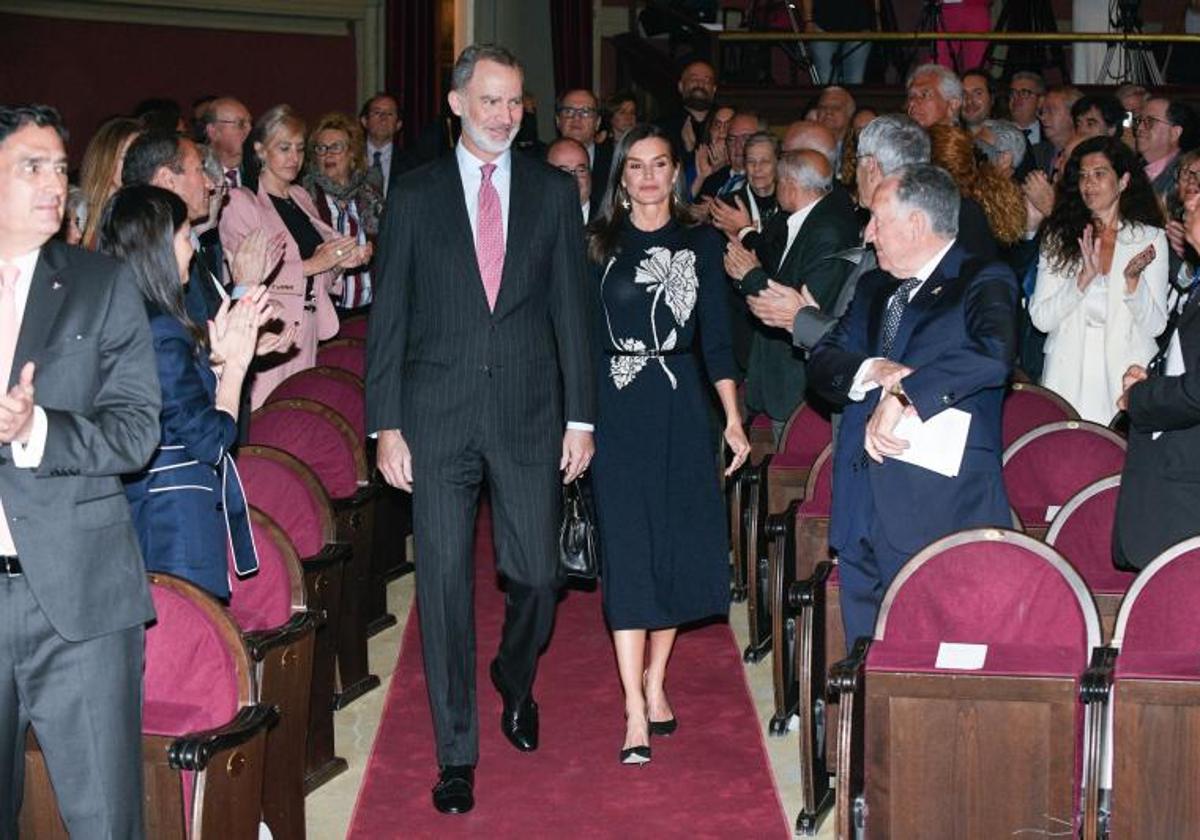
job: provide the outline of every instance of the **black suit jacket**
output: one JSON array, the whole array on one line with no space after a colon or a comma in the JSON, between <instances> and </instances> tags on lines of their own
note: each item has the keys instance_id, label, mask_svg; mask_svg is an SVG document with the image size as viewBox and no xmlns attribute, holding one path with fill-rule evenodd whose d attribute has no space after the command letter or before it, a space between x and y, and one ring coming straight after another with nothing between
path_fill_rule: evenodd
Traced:
<instances>
[{"instance_id":1,"label":"black suit jacket","mask_svg":"<svg viewBox=\"0 0 1200 840\"><path fill-rule=\"evenodd\" d=\"M1200 534L1200 299L1187 304L1177 323L1185 372L1178 376L1153 376L1130 389L1128 410L1130 425L1127 454L1119 492L1112 552L1119 565L1143 568L1166 548L1183 539Z\"/></svg>"},{"instance_id":2,"label":"black suit jacket","mask_svg":"<svg viewBox=\"0 0 1200 840\"><path fill-rule=\"evenodd\" d=\"M0 446L0 491L29 588L56 631L68 641L77 641L140 625L154 616L143 565L120 475L138 471L149 459L159 442L161 393L145 305L127 267L109 258L52 240L42 247L24 312L8 390L26 361L35 362L35 401L46 412L48 429L42 460L36 469L18 469L13 465L11 446Z\"/></svg>"},{"instance_id":3,"label":"black suit jacket","mask_svg":"<svg viewBox=\"0 0 1200 840\"><path fill-rule=\"evenodd\" d=\"M590 218L598 218L600 211L600 206L607 191L610 179L613 157L613 144L610 140L602 144L595 145L591 169Z\"/></svg>"},{"instance_id":4,"label":"black suit jacket","mask_svg":"<svg viewBox=\"0 0 1200 840\"><path fill-rule=\"evenodd\" d=\"M465 448L481 422L501 436L517 460L527 463L559 459L565 421L594 422L594 386L590 348L590 292L579 222L578 192L572 178L540 161L513 152L505 257L501 285L494 312L489 310L480 275L456 155L446 156L404 174L389 198L377 251L376 292L368 336L367 430L401 429L416 461Z\"/></svg>"}]
</instances>

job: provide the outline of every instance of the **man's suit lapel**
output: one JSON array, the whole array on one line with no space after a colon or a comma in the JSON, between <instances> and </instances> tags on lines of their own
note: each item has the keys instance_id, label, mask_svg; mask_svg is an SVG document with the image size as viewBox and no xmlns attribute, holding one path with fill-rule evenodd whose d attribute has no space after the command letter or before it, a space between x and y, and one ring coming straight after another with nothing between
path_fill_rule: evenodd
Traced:
<instances>
[{"instance_id":1,"label":"man's suit lapel","mask_svg":"<svg viewBox=\"0 0 1200 840\"><path fill-rule=\"evenodd\" d=\"M527 247L513 247L521 243L528 243L531 239L533 227L536 220L536 190L522 188L534 175L531 164L523 155L512 151L508 220L505 238L505 257L500 288L495 311L500 311L513 297L518 290L512 287L517 280L528 273L524 271L523 260L528 251Z\"/></svg>"},{"instance_id":2,"label":"man's suit lapel","mask_svg":"<svg viewBox=\"0 0 1200 840\"><path fill-rule=\"evenodd\" d=\"M947 253L936 267L928 279L923 283L902 315L892 347L891 357L895 359L902 358L908 343L917 325L921 323L941 298L945 285L958 278L965 253L960 247L954 245Z\"/></svg>"},{"instance_id":3,"label":"man's suit lapel","mask_svg":"<svg viewBox=\"0 0 1200 840\"><path fill-rule=\"evenodd\" d=\"M65 253L56 242L50 241L43 246L35 267L29 294L22 318L20 332L14 354L14 361L6 391L17 381L21 367L43 348L61 306L69 290L69 281L62 275L66 265Z\"/></svg>"},{"instance_id":4,"label":"man's suit lapel","mask_svg":"<svg viewBox=\"0 0 1200 840\"><path fill-rule=\"evenodd\" d=\"M451 154L438 158L439 166L434 170L438 175L434 194L445 196L445 200L439 201L435 198L434 204L443 208L442 228L447 233L447 250L458 264L458 270L452 271L450 276L462 279L472 287L465 292L486 309L487 301L477 261L475 244L464 196L462 179L459 172L457 155Z\"/></svg>"}]
</instances>

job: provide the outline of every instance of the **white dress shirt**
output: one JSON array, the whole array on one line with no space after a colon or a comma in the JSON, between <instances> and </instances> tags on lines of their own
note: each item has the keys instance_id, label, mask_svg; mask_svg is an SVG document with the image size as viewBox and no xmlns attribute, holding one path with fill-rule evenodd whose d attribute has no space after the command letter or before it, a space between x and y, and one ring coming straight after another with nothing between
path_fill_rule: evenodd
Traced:
<instances>
[{"instance_id":1,"label":"white dress shirt","mask_svg":"<svg viewBox=\"0 0 1200 840\"><path fill-rule=\"evenodd\" d=\"M44 410L35 404L33 412L32 428L28 441L23 444L15 440L11 445L13 463L17 468L30 469L38 467L42 459L48 431L47 419ZM19 273L16 288L16 304L18 323L23 323L23 315L30 293L34 272L40 253L39 248L6 263L16 267ZM13 363L14 370L12 375L17 374L26 361L15 357Z\"/></svg>"},{"instance_id":2,"label":"white dress shirt","mask_svg":"<svg viewBox=\"0 0 1200 840\"><path fill-rule=\"evenodd\" d=\"M473 242L477 239L478 213L478 195L482 180L481 167L488 162L478 158L465 148L461 140L456 147L456 157L463 188L464 199L471 229ZM512 174L512 150L506 150L491 162L496 167L491 176L491 182L498 194L501 213L501 220L505 235L506 251L508 243L507 225L509 218L509 214ZM571 421L566 424L568 429L591 432L595 429L592 424Z\"/></svg>"},{"instance_id":3,"label":"white dress shirt","mask_svg":"<svg viewBox=\"0 0 1200 840\"><path fill-rule=\"evenodd\" d=\"M866 374L873 362L877 361L881 357L871 357L862 363L856 373L855 378L848 395L851 400L860 401L873 389L879 387L879 383L873 381L866 378ZM954 244L955 240L951 240L942 248L913 275L921 281L909 292L909 303L912 301ZM892 300L889 296L889 305Z\"/></svg>"}]
</instances>

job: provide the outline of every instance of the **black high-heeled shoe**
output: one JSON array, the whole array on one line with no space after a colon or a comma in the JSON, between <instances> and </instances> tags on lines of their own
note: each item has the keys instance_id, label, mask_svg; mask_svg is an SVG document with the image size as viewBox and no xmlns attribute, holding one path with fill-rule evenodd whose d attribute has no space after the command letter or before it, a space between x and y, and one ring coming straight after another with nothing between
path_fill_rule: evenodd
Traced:
<instances>
[{"instance_id":1,"label":"black high-heeled shoe","mask_svg":"<svg viewBox=\"0 0 1200 840\"><path fill-rule=\"evenodd\" d=\"M678 729L678 722L677 718L673 717L664 721L649 721L649 735L656 736L664 737L672 735Z\"/></svg>"},{"instance_id":2,"label":"black high-heeled shoe","mask_svg":"<svg viewBox=\"0 0 1200 840\"><path fill-rule=\"evenodd\" d=\"M648 746L634 746L620 750L620 764L627 765L642 765L651 761L651 748Z\"/></svg>"}]
</instances>

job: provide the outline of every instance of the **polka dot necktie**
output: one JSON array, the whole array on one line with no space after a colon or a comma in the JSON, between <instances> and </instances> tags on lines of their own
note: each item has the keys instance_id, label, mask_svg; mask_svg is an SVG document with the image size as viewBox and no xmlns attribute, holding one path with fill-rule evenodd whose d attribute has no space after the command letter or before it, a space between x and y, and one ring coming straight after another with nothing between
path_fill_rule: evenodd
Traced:
<instances>
[{"instance_id":1,"label":"polka dot necktie","mask_svg":"<svg viewBox=\"0 0 1200 840\"><path fill-rule=\"evenodd\" d=\"M491 180L496 164L488 163L481 166L482 177L478 195L476 246L478 265L489 308L494 310L500 286L505 254L505 243L499 194Z\"/></svg>"},{"instance_id":2,"label":"polka dot necktie","mask_svg":"<svg viewBox=\"0 0 1200 840\"><path fill-rule=\"evenodd\" d=\"M883 357L889 357L897 334L899 325L905 310L909 303L910 294L921 282L920 278L908 278L901 283L888 302L883 325L881 348Z\"/></svg>"}]
</instances>

